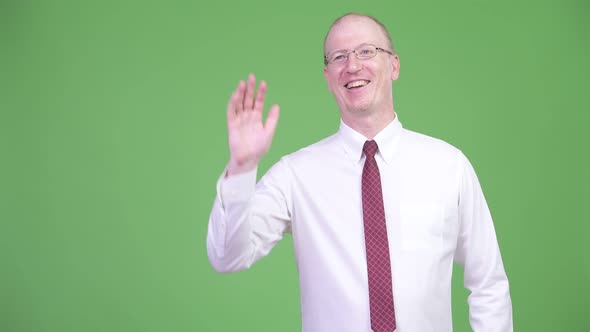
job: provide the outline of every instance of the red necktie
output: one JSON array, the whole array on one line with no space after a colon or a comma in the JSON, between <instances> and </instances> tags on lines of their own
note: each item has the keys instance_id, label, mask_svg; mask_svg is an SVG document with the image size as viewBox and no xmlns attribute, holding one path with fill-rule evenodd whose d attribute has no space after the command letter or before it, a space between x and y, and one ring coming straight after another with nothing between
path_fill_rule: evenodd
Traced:
<instances>
[{"instance_id":1,"label":"red necktie","mask_svg":"<svg viewBox=\"0 0 590 332\"><path fill-rule=\"evenodd\" d=\"M362 200L368 276L370 308L371 327L374 332L392 332L396 327L392 288L392 281L389 250L380 175L378 167L374 156L378 149L377 143L371 140L365 142L363 149L366 157L362 177Z\"/></svg>"}]
</instances>

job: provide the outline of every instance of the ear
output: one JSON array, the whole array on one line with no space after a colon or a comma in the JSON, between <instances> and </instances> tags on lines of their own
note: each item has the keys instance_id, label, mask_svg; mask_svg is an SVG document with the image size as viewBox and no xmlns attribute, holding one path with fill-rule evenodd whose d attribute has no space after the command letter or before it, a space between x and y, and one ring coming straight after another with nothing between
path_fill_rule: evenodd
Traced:
<instances>
[{"instance_id":1,"label":"ear","mask_svg":"<svg viewBox=\"0 0 590 332\"><path fill-rule=\"evenodd\" d=\"M392 80L396 80L399 78L400 64L399 58L397 54L396 54L392 56L391 57L392 61L391 62L392 69L391 74L391 78Z\"/></svg>"},{"instance_id":2,"label":"ear","mask_svg":"<svg viewBox=\"0 0 590 332\"><path fill-rule=\"evenodd\" d=\"M328 74L329 76L327 66L328 65L324 66L324 71L323 69L324 76L326 80L327 86L329 91L332 92L332 88L330 84L330 80L328 78Z\"/></svg>"}]
</instances>

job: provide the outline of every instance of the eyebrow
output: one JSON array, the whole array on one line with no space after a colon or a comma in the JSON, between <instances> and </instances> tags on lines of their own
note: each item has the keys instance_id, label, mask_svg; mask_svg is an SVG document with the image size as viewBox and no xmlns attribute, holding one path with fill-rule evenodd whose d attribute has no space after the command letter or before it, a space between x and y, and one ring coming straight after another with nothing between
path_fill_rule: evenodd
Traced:
<instances>
[{"instance_id":1,"label":"eyebrow","mask_svg":"<svg viewBox=\"0 0 590 332\"><path fill-rule=\"evenodd\" d=\"M364 42L351 49L339 49L332 51L326 53L329 54L335 52L344 51L355 50L360 47L366 45L374 45L372 46L379 47L371 43L365 42Z\"/></svg>"}]
</instances>

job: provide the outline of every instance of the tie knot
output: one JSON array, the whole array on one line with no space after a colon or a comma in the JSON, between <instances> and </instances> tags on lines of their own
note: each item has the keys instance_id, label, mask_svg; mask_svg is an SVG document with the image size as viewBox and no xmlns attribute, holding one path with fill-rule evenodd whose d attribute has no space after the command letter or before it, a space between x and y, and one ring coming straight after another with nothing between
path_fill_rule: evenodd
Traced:
<instances>
[{"instance_id":1,"label":"tie knot","mask_svg":"<svg viewBox=\"0 0 590 332\"><path fill-rule=\"evenodd\" d=\"M366 141L363 148L363 152L364 152L367 158L373 158L378 149L378 147L377 143L373 140L369 140L367 141Z\"/></svg>"}]
</instances>

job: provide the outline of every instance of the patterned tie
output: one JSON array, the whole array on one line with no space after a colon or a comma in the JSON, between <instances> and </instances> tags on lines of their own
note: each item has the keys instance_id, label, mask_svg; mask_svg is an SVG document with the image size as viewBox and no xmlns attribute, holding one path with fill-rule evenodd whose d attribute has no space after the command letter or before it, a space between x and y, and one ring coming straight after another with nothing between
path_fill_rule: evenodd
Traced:
<instances>
[{"instance_id":1,"label":"patterned tie","mask_svg":"<svg viewBox=\"0 0 590 332\"><path fill-rule=\"evenodd\" d=\"M392 281L389 250L381 184L380 173L374 156L378 149L377 143L371 140L364 143L363 151L366 157L362 177L362 200L368 276L370 307L371 327L374 332L392 332L396 326L392 289Z\"/></svg>"}]
</instances>

